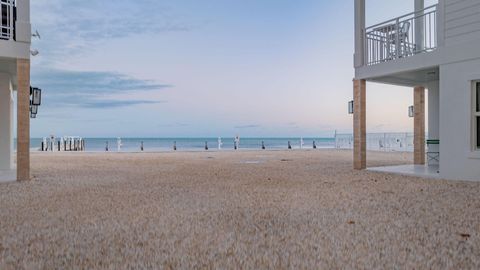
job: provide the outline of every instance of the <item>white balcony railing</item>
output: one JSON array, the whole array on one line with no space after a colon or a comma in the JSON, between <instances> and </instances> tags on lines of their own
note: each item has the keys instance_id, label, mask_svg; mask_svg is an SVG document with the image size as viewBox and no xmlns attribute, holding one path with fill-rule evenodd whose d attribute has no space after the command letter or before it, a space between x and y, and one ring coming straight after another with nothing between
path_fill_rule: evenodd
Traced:
<instances>
[{"instance_id":1,"label":"white balcony railing","mask_svg":"<svg viewBox=\"0 0 480 270\"><path fill-rule=\"evenodd\" d=\"M367 65L373 65L398 59L412 56L418 54L432 51L437 48L437 5L433 5L420 11L411 13L370 27L365 29L365 57Z\"/></svg>"},{"instance_id":2,"label":"white balcony railing","mask_svg":"<svg viewBox=\"0 0 480 270\"><path fill-rule=\"evenodd\" d=\"M15 8L15 0L0 0L0 10L1 8L0 15L1 22L0 25L0 39L9 40L14 38L14 30Z\"/></svg>"}]
</instances>

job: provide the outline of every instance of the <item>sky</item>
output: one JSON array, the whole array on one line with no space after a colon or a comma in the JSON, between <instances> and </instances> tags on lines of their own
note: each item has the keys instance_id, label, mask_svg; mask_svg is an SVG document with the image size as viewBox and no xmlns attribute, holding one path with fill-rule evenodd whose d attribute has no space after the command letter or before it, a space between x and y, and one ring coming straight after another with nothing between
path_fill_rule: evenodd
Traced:
<instances>
[{"instance_id":1,"label":"sky","mask_svg":"<svg viewBox=\"0 0 480 270\"><path fill-rule=\"evenodd\" d=\"M347 114L347 102L352 99L353 57L353 0L326 1L320 0L125 0L108 1L87 0L33 0L31 4L32 29L40 33L42 39L33 39L32 48L40 51L39 55L32 58L32 85L43 89L43 98L37 119L32 120L32 137L76 135L86 137L215 137L219 136L268 137L296 136L331 137L335 132L346 133L352 132L352 116ZM408 116L408 107L413 101L413 90L406 88L375 84L369 84L367 90L367 132L412 132L414 123ZM367 26L413 11L413 1L397 0L367 0Z\"/></svg>"}]
</instances>

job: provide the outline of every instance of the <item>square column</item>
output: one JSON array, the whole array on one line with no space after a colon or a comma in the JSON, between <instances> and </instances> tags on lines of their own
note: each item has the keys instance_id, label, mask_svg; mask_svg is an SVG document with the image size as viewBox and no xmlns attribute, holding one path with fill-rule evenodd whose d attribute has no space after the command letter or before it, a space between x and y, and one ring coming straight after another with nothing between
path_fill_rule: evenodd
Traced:
<instances>
[{"instance_id":1,"label":"square column","mask_svg":"<svg viewBox=\"0 0 480 270\"><path fill-rule=\"evenodd\" d=\"M10 78L10 75L5 73L0 73L0 170L9 171L13 169L13 105L12 90Z\"/></svg>"},{"instance_id":2,"label":"square column","mask_svg":"<svg viewBox=\"0 0 480 270\"><path fill-rule=\"evenodd\" d=\"M416 17L414 21L414 29L415 33L414 42L416 45L416 50L419 52L424 50L425 44L425 18L422 16L424 15L422 11L425 7L424 0L415 0L414 3L414 8L416 15Z\"/></svg>"},{"instance_id":3,"label":"square column","mask_svg":"<svg viewBox=\"0 0 480 270\"><path fill-rule=\"evenodd\" d=\"M365 63L365 32L364 34L365 26L365 10L366 12L365 4L365 0L355 0L354 5L354 16L355 34L354 32L355 38L355 46L354 63L354 67L362 67Z\"/></svg>"},{"instance_id":4,"label":"square column","mask_svg":"<svg viewBox=\"0 0 480 270\"><path fill-rule=\"evenodd\" d=\"M17 66L18 87L17 92L17 181L30 180L30 59L17 59Z\"/></svg>"},{"instance_id":5,"label":"square column","mask_svg":"<svg viewBox=\"0 0 480 270\"><path fill-rule=\"evenodd\" d=\"M414 90L414 165L424 165L425 163L425 102L425 87L415 87Z\"/></svg>"},{"instance_id":6,"label":"square column","mask_svg":"<svg viewBox=\"0 0 480 270\"><path fill-rule=\"evenodd\" d=\"M354 169L359 170L366 169L367 166L366 161L366 80L354 80L354 126Z\"/></svg>"}]
</instances>

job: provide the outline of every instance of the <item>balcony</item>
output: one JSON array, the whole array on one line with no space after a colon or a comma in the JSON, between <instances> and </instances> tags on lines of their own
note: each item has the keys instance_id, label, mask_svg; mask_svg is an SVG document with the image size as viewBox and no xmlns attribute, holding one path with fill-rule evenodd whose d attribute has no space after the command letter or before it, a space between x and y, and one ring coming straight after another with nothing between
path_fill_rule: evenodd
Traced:
<instances>
[{"instance_id":1,"label":"balcony","mask_svg":"<svg viewBox=\"0 0 480 270\"><path fill-rule=\"evenodd\" d=\"M386 62L393 61L436 50L437 46L437 5L433 5L422 10L415 12L378 24L366 28L364 32L365 34L365 56L366 64L370 66Z\"/></svg>"},{"instance_id":2,"label":"balcony","mask_svg":"<svg viewBox=\"0 0 480 270\"><path fill-rule=\"evenodd\" d=\"M14 29L16 13L15 1L13 0L0 0L0 7L1 11L0 16L1 21L0 28L0 39L5 40L9 40L14 39L15 33L15 29Z\"/></svg>"}]
</instances>

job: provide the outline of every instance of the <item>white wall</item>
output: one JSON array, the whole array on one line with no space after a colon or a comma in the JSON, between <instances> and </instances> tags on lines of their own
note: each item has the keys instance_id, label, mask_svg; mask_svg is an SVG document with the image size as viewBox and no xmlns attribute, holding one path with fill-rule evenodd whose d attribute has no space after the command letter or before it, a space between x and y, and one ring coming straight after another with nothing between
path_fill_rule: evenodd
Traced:
<instances>
[{"instance_id":1,"label":"white wall","mask_svg":"<svg viewBox=\"0 0 480 270\"><path fill-rule=\"evenodd\" d=\"M6 170L13 169L13 106L12 89L11 85L10 76L4 73L0 73L0 170Z\"/></svg>"},{"instance_id":2,"label":"white wall","mask_svg":"<svg viewBox=\"0 0 480 270\"><path fill-rule=\"evenodd\" d=\"M447 46L472 40L478 39L478 33L480 30L480 1L476 0L445 0L444 10L445 14L445 45Z\"/></svg>"},{"instance_id":3,"label":"white wall","mask_svg":"<svg viewBox=\"0 0 480 270\"><path fill-rule=\"evenodd\" d=\"M428 131L429 139L440 139L440 124L439 120L440 106L439 101L440 103L439 96L440 95L439 88L439 81L435 81L427 84L428 92Z\"/></svg>"},{"instance_id":4,"label":"white wall","mask_svg":"<svg viewBox=\"0 0 480 270\"><path fill-rule=\"evenodd\" d=\"M480 152L473 152L472 147L472 87L471 80L480 79L480 59L443 65L440 68L440 138L440 150L441 154L440 173L443 178L451 179L480 181Z\"/></svg>"},{"instance_id":5,"label":"white wall","mask_svg":"<svg viewBox=\"0 0 480 270\"><path fill-rule=\"evenodd\" d=\"M30 0L16 0L17 12L17 20L15 23L16 36L16 40L0 40L0 57L30 59L31 28L30 19Z\"/></svg>"}]
</instances>

